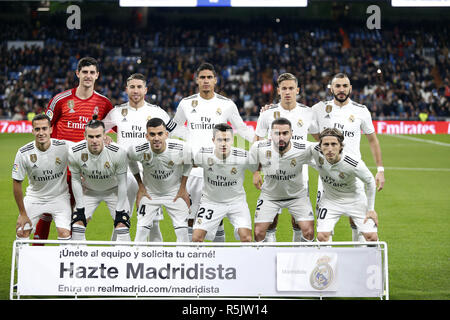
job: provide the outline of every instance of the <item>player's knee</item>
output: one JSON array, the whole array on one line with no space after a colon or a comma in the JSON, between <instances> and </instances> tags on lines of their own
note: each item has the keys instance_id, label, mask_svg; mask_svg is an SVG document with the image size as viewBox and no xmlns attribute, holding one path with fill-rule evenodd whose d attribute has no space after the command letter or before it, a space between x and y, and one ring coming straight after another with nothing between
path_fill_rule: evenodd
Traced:
<instances>
[{"instance_id":1,"label":"player's knee","mask_svg":"<svg viewBox=\"0 0 450 320\"><path fill-rule=\"evenodd\" d=\"M254 234L255 236L255 241L260 241L264 240L266 234L266 230L263 228L259 226L255 226Z\"/></svg>"},{"instance_id":2,"label":"player's knee","mask_svg":"<svg viewBox=\"0 0 450 320\"><path fill-rule=\"evenodd\" d=\"M330 233L319 232L317 235L317 240L320 242L327 242L329 240L330 234Z\"/></svg>"},{"instance_id":3,"label":"player's knee","mask_svg":"<svg viewBox=\"0 0 450 320\"><path fill-rule=\"evenodd\" d=\"M16 237L19 238L29 238L31 233L31 230L27 230L19 229L16 232Z\"/></svg>"},{"instance_id":4,"label":"player's knee","mask_svg":"<svg viewBox=\"0 0 450 320\"><path fill-rule=\"evenodd\" d=\"M71 231L67 229L58 229L58 237L61 238L69 238L71 235Z\"/></svg>"},{"instance_id":5,"label":"player's knee","mask_svg":"<svg viewBox=\"0 0 450 320\"><path fill-rule=\"evenodd\" d=\"M240 235L240 241L243 242L250 242L252 241L252 237L251 233L245 233L244 235Z\"/></svg>"},{"instance_id":6,"label":"player's knee","mask_svg":"<svg viewBox=\"0 0 450 320\"><path fill-rule=\"evenodd\" d=\"M194 233L192 236L192 242L202 242L204 241L204 237L198 234Z\"/></svg>"},{"instance_id":7,"label":"player's knee","mask_svg":"<svg viewBox=\"0 0 450 320\"><path fill-rule=\"evenodd\" d=\"M305 230L302 230L302 235L305 239L310 240L312 240L314 237L314 229L309 228Z\"/></svg>"},{"instance_id":8,"label":"player's knee","mask_svg":"<svg viewBox=\"0 0 450 320\"><path fill-rule=\"evenodd\" d=\"M365 233L363 234L367 242L368 241L376 241L378 240L378 236L376 232L375 234L374 232L372 233Z\"/></svg>"}]
</instances>

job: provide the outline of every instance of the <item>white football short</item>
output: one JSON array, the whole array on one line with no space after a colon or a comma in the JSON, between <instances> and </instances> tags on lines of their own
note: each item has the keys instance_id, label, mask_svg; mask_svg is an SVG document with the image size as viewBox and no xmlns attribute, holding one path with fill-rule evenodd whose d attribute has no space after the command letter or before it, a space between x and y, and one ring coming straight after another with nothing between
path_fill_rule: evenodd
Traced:
<instances>
[{"instance_id":1,"label":"white football short","mask_svg":"<svg viewBox=\"0 0 450 320\"><path fill-rule=\"evenodd\" d=\"M136 199L138 189L138 185L136 180L130 170L128 170L127 175L127 196L130 208L130 217L131 219L134 210ZM159 210L154 218L155 221L159 221L164 219L163 213L162 209L160 210Z\"/></svg>"},{"instance_id":2,"label":"white football short","mask_svg":"<svg viewBox=\"0 0 450 320\"><path fill-rule=\"evenodd\" d=\"M50 200L43 201L42 199L30 196L25 196L23 200L25 208L27 215L32 222L32 226L25 225L24 229L27 230L34 229L36 225L42 214L47 213L51 214L57 228L61 228L71 230L71 219L72 211L70 201L70 195L69 193L56 197Z\"/></svg>"},{"instance_id":3,"label":"white football short","mask_svg":"<svg viewBox=\"0 0 450 320\"><path fill-rule=\"evenodd\" d=\"M364 233L377 232L377 227L372 219L368 219L367 223L363 223L367 213L367 200L365 196L362 196L354 202L346 204L339 204L329 199L326 196L321 198L320 202L318 204L316 212L317 218L317 232L332 232L336 224L342 215L345 215L351 217L358 229L358 231Z\"/></svg>"},{"instance_id":4,"label":"white football short","mask_svg":"<svg viewBox=\"0 0 450 320\"><path fill-rule=\"evenodd\" d=\"M287 208L289 212L294 218L296 222L303 221L314 221L314 216L310 200L308 196L303 196L303 197L284 200L267 200L262 194L257 201L257 204L255 214L255 223L272 222L280 209Z\"/></svg>"},{"instance_id":5,"label":"white football short","mask_svg":"<svg viewBox=\"0 0 450 320\"><path fill-rule=\"evenodd\" d=\"M137 227L151 227L156 219L155 218L159 211L162 211L162 206L164 206L173 223L174 229L182 227L187 227L187 220L189 213L189 209L186 203L183 199L179 198L174 202L173 201L174 197L154 198L150 199L146 197L143 197L140 202L137 212Z\"/></svg>"},{"instance_id":6,"label":"white football short","mask_svg":"<svg viewBox=\"0 0 450 320\"><path fill-rule=\"evenodd\" d=\"M85 214L86 220L91 219L95 211L103 200L105 202L110 212L112 219L115 220L115 216L116 208L118 200L118 194L117 196L118 188L116 187L109 190L103 191L96 191L85 189L83 193L83 197L85 206ZM125 210L129 210L128 208Z\"/></svg>"},{"instance_id":7,"label":"white football short","mask_svg":"<svg viewBox=\"0 0 450 320\"><path fill-rule=\"evenodd\" d=\"M202 201L201 202L195 218L193 229L198 229L205 230L207 233L205 239L213 241L214 239L218 228L222 220L227 217L235 229L246 228L252 230L252 225L250 213L247 202L244 200L231 203L218 203L210 201Z\"/></svg>"}]
</instances>

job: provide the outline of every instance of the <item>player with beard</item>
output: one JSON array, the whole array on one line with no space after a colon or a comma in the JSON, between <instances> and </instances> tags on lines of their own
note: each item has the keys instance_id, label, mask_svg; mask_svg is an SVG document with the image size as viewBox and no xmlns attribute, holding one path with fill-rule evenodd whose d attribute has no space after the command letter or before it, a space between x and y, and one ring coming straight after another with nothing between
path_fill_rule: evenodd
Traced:
<instances>
[{"instance_id":1,"label":"player with beard","mask_svg":"<svg viewBox=\"0 0 450 320\"><path fill-rule=\"evenodd\" d=\"M352 88L349 78L346 74L338 73L331 79L330 90L334 100L322 101L313 106L313 122L310 131L315 139L319 141L319 133L326 128L335 128L341 130L345 138L345 142L344 151L361 158L360 147L361 131L367 137L373 157L377 167L377 173L375 177L378 192L383 189L385 181L384 171L380 146L372 121L370 113L366 106L357 103L350 99ZM350 222L352 229L352 240L357 241L364 242L365 238L360 234L350 217ZM323 194L323 190L321 180L319 180L317 199L317 204ZM360 188L363 188L363 182L359 181Z\"/></svg>"},{"instance_id":2,"label":"player with beard","mask_svg":"<svg viewBox=\"0 0 450 320\"><path fill-rule=\"evenodd\" d=\"M271 139L255 142L250 149L251 163L259 164L264 177L264 181L261 188L261 193L257 203L255 215L255 222L254 235L257 242L264 241L266 234L268 228L277 214L279 209L286 208L293 217L302 232L301 241L313 241L314 237L314 217L307 189L302 176L302 168L303 164L310 164L309 158L305 151L307 147L310 143L306 141L299 142L291 141L292 135L292 129L291 122L285 118L278 118L271 123Z\"/></svg>"}]
</instances>

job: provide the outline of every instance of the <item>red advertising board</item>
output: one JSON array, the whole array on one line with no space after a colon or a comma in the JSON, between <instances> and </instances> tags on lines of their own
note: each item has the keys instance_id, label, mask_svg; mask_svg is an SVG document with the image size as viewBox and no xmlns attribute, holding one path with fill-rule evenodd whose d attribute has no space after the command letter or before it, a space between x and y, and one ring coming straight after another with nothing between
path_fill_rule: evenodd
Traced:
<instances>
[{"instance_id":1,"label":"red advertising board","mask_svg":"<svg viewBox=\"0 0 450 320\"><path fill-rule=\"evenodd\" d=\"M430 121L426 122L416 121L373 121L377 134L450 134L450 122L446 121ZM16 121L0 120L0 133L31 133L32 130L31 121ZM256 121L246 121L246 124L256 129Z\"/></svg>"}]
</instances>

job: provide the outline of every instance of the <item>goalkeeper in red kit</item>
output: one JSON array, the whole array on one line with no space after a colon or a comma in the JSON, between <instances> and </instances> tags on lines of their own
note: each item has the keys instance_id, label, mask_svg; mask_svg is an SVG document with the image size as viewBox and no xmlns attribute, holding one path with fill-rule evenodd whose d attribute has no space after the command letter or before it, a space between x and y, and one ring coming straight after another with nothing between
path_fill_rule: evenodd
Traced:
<instances>
[{"instance_id":1,"label":"goalkeeper in red kit","mask_svg":"<svg viewBox=\"0 0 450 320\"><path fill-rule=\"evenodd\" d=\"M77 142L84 139L85 125L91 120L93 115L96 114L99 120L103 119L113 107L109 99L94 90L95 83L99 76L99 68L97 60L88 56L80 59L77 66L76 75L79 79L79 83L77 87L62 92L54 96L49 102L46 111L46 115L50 117L53 130L51 137L53 138ZM44 214L38 222L34 235L34 239L48 239L49 230L52 219L51 215ZM70 180L71 178L69 170L67 176L72 205L73 199Z\"/></svg>"}]
</instances>

